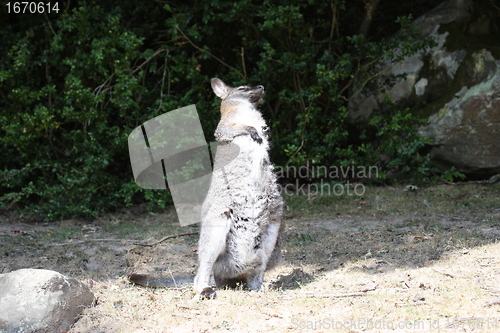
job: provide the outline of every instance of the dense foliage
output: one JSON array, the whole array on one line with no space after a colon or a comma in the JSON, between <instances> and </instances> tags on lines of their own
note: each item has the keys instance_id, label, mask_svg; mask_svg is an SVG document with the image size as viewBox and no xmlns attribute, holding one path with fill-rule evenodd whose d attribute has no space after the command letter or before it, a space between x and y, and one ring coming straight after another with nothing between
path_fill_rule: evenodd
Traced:
<instances>
[{"instance_id":1,"label":"dense foliage","mask_svg":"<svg viewBox=\"0 0 500 333\"><path fill-rule=\"evenodd\" d=\"M381 6L370 30L360 34L358 30L367 9L365 1L285 1L279 0L197 1L193 3L177 1L58 1L59 12L40 14L8 14L2 9L0 56L0 148L0 204L5 210L18 205L31 211L45 214L49 220L70 215L95 216L104 211L139 202L162 206L170 202L168 192L144 190L134 184L128 156L127 136L135 128L150 118L187 105L196 104L208 142L213 141L213 132L218 121L217 102L208 84L212 77L219 77L231 84L264 84L267 96L262 111L272 125L274 162L279 165L302 165L306 163L326 165L376 165L380 167L380 178L395 170L405 180L421 180L430 174L429 160L417 152L427 142L416 133L415 126L422 121L407 111L390 108L361 123L350 120L347 108L348 99L358 92L353 89L356 79L360 87L378 75L375 65L382 58L393 63L429 45L431 41L418 39L418 32L410 24L408 13L423 12L440 1L422 1L419 5L401 4L398 8Z\"/></svg>"}]
</instances>

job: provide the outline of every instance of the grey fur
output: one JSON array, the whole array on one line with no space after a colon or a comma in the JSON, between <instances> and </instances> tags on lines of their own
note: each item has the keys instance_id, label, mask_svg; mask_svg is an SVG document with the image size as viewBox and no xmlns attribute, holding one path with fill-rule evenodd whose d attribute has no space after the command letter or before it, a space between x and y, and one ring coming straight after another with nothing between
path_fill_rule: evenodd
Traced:
<instances>
[{"instance_id":1,"label":"grey fur","mask_svg":"<svg viewBox=\"0 0 500 333\"><path fill-rule=\"evenodd\" d=\"M231 88L218 79L212 79L212 86L215 93L222 99L221 108L221 120L215 133L218 143L210 189L202 207L201 228L198 253L199 267L194 283L194 288L203 298L215 298L215 293L210 284L210 276L212 272L217 287L232 286L240 282L252 290L261 290L264 272L276 266L281 258L281 248L284 225L282 219L283 204L272 165L269 160L268 128L257 108L264 94L264 86ZM235 148L237 144L238 155L229 162L227 156L234 155Z\"/></svg>"}]
</instances>

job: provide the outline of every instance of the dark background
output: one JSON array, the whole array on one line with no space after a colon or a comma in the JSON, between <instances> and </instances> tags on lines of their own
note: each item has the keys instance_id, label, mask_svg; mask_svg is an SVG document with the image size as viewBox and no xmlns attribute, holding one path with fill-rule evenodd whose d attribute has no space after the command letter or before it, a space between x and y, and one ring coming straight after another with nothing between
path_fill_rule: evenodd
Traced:
<instances>
[{"instance_id":1,"label":"dark background","mask_svg":"<svg viewBox=\"0 0 500 333\"><path fill-rule=\"evenodd\" d=\"M436 0L405 1L371 0L327 1L155 1L73 1L51 2L51 13L32 13L8 14L6 5L0 9L0 123L0 210L9 211L18 209L43 215L48 220L74 215L92 217L123 206L145 203L150 210L172 203L168 192L145 190L135 186L128 156L127 137L133 129L153 117L190 104L196 104L208 142L213 141L213 132L219 119L218 102L210 87L210 79L217 76L232 86L243 84L266 86L266 97L261 109L272 129L272 161L279 166L324 165L352 166L375 165L380 169L378 182L427 182L446 171L434 168L423 148L429 141L416 133L417 125L426 123L419 115L390 106L382 113L361 121L350 118L347 108L356 80L368 80L377 70L375 64L382 58L395 62L401 60L401 55L411 54L432 44L430 40L422 39L409 22L443 2ZM491 4L485 0L480 8L488 14ZM397 173L393 180L386 177Z\"/></svg>"}]
</instances>

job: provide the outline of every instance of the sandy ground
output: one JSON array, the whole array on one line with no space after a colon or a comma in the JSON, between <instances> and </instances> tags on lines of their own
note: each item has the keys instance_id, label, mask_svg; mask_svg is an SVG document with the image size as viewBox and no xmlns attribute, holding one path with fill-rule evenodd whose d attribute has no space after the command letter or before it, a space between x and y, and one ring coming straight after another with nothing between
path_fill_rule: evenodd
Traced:
<instances>
[{"instance_id":1,"label":"sandy ground","mask_svg":"<svg viewBox=\"0 0 500 333\"><path fill-rule=\"evenodd\" d=\"M196 273L197 235L172 238L152 246L148 246L168 235L197 232L198 226L180 227L173 209L152 213L142 211L136 207L107 215L95 221L72 219L54 223L43 223L36 218L6 213L0 216L0 274L26 267L51 269L86 282L97 296L97 305L85 310L83 316L73 326L70 332L291 332L295 331L398 332L498 332L500 326L500 185L442 185L414 190L403 187L368 187L362 196L286 196L287 208L285 215L287 231L283 265L266 275L269 289L260 293L241 290L219 290L217 299L212 301L195 301L191 288L153 289L130 284L125 275L132 273L141 273L159 276L192 276Z\"/></svg>"}]
</instances>

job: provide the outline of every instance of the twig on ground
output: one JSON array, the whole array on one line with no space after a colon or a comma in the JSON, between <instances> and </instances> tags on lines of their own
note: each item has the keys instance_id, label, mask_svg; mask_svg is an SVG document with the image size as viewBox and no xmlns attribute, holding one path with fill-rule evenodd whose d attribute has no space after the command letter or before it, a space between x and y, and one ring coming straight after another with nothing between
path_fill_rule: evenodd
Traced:
<instances>
[{"instance_id":1,"label":"twig on ground","mask_svg":"<svg viewBox=\"0 0 500 333\"><path fill-rule=\"evenodd\" d=\"M337 298L350 297L365 296L368 294L365 292L353 292L351 293L332 294L316 295L307 295L307 297L318 298Z\"/></svg>"},{"instance_id":2,"label":"twig on ground","mask_svg":"<svg viewBox=\"0 0 500 333\"><path fill-rule=\"evenodd\" d=\"M354 297L365 296L368 294L365 292L354 292L350 293L332 294L310 294L300 295L295 298L291 297L283 297L286 299L296 299L304 297L307 298L335 298Z\"/></svg>"},{"instance_id":3,"label":"twig on ground","mask_svg":"<svg viewBox=\"0 0 500 333\"><path fill-rule=\"evenodd\" d=\"M417 303L413 303L409 304L403 303L395 303L395 307L402 308L411 307L426 306L430 305L425 302L419 302Z\"/></svg>"},{"instance_id":4,"label":"twig on ground","mask_svg":"<svg viewBox=\"0 0 500 333\"><path fill-rule=\"evenodd\" d=\"M336 298L351 297L364 296L368 295L368 292L374 291L377 289L378 285L373 285L361 290L357 292L344 293L336 294L319 294L321 295L316 294L312 294L306 293L308 294L304 295L305 297L318 298Z\"/></svg>"},{"instance_id":5,"label":"twig on ground","mask_svg":"<svg viewBox=\"0 0 500 333\"><path fill-rule=\"evenodd\" d=\"M138 240L122 239L87 239L83 240L75 241L71 241L64 243L52 243L46 244L49 246L62 246L79 244L83 243L94 242L135 242Z\"/></svg>"},{"instance_id":6,"label":"twig on ground","mask_svg":"<svg viewBox=\"0 0 500 333\"><path fill-rule=\"evenodd\" d=\"M448 277L453 278L459 277L461 276L456 276L449 273L440 271L434 268L432 268L432 270L438 273Z\"/></svg>"},{"instance_id":7,"label":"twig on ground","mask_svg":"<svg viewBox=\"0 0 500 333\"><path fill-rule=\"evenodd\" d=\"M188 232L190 233L185 233L173 235L170 235L165 237L160 240L150 244L138 243L132 243L135 245L148 247L152 247L157 245L165 241L166 240L173 238L176 238L186 236L196 235L199 233L197 232Z\"/></svg>"},{"instance_id":8,"label":"twig on ground","mask_svg":"<svg viewBox=\"0 0 500 333\"><path fill-rule=\"evenodd\" d=\"M51 243L47 245L51 246L61 246L72 245L90 242L129 242L135 245L148 247L152 247L157 245L169 239L178 237L194 235L198 234L198 232L189 232L191 233L186 233L171 235L165 237L160 240L150 244L138 243L138 240L124 239L89 239L74 241L63 243Z\"/></svg>"}]
</instances>

